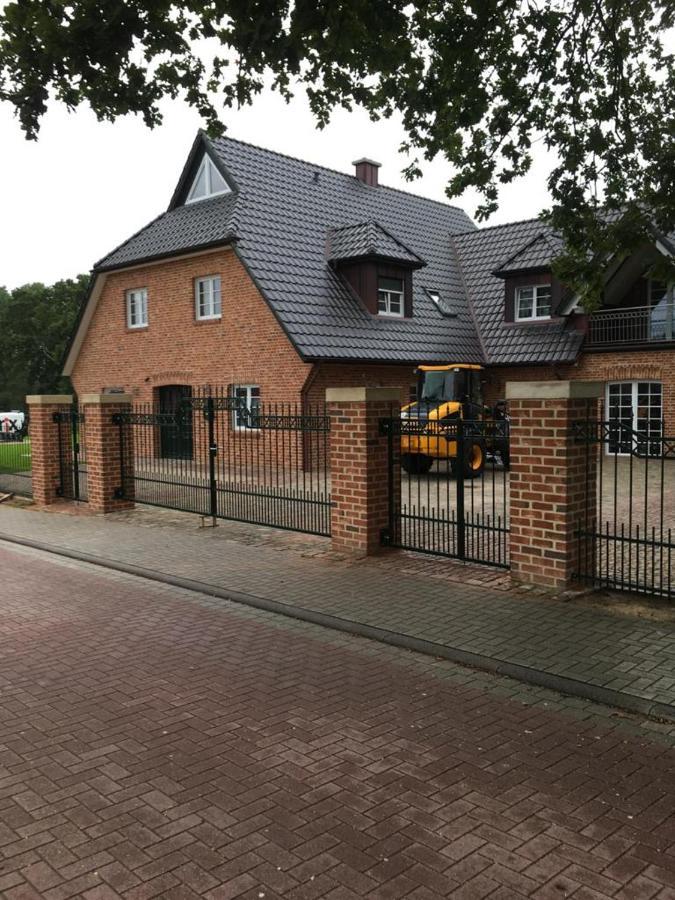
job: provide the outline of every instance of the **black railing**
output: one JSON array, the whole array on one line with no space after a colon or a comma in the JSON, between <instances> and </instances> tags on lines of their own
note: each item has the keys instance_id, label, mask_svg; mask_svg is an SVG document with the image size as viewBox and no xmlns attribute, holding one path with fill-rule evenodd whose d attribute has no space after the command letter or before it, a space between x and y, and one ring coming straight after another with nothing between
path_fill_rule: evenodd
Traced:
<instances>
[{"instance_id":1,"label":"black railing","mask_svg":"<svg viewBox=\"0 0 675 900\"><path fill-rule=\"evenodd\" d=\"M116 416L122 445L121 460L133 459L120 474L120 496L133 496L136 502L188 511L214 518L222 518L329 536L330 530L329 418L322 405L286 403L257 403L249 409L244 402L225 391L199 390L170 409L153 404L135 405L130 413Z\"/></svg>"},{"instance_id":2,"label":"black railing","mask_svg":"<svg viewBox=\"0 0 675 900\"><path fill-rule=\"evenodd\" d=\"M604 310L589 315L586 346L607 346L625 344L658 343L672 342L675 336L673 310L673 306L659 307L653 309L648 307L639 307L616 310Z\"/></svg>"},{"instance_id":3,"label":"black railing","mask_svg":"<svg viewBox=\"0 0 675 900\"><path fill-rule=\"evenodd\" d=\"M66 499L86 501L88 496L87 487L86 443L85 434L85 414L75 399L70 408L61 410L53 414L53 420L57 427L58 443L59 483L57 490L58 495Z\"/></svg>"},{"instance_id":4,"label":"black railing","mask_svg":"<svg viewBox=\"0 0 675 900\"><path fill-rule=\"evenodd\" d=\"M24 414L14 414L0 415L0 494L13 493L28 496L32 496L32 462L31 445L27 421Z\"/></svg>"},{"instance_id":5,"label":"black railing","mask_svg":"<svg viewBox=\"0 0 675 900\"><path fill-rule=\"evenodd\" d=\"M664 436L663 423L650 422L649 430L637 430L622 421L598 419L574 423L571 439L586 446L586 473L584 487L585 504L578 528L578 556L575 575L578 579L598 587L659 596L668 599L675 599L675 437Z\"/></svg>"},{"instance_id":6,"label":"black railing","mask_svg":"<svg viewBox=\"0 0 675 900\"><path fill-rule=\"evenodd\" d=\"M389 525L382 540L387 545L505 568L509 567L509 424L507 419L490 417L478 420L463 420L458 417L437 421L420 408L414 413L405 413L381 421L381 432L389 436ZM400 439L400 459L396 451Z\"/></svg>"}]
</instances>

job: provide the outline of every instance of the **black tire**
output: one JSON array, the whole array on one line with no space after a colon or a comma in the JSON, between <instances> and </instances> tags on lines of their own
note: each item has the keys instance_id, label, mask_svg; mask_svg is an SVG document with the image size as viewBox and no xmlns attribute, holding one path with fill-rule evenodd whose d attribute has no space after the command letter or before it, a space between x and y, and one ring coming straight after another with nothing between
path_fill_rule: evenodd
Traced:
<instances>
[{"instance_id":1,"label":"black tire","mask_svg":"<svg viewBox=\"0 0 675 900\"><path fill-rule=\"evenodd\" d=\"M405 472L413 475L422 474L426 474L431 470L434 461L431 457L421 454L402 454L401 459L401 465Z\"/></svg>"},{"instance_id":2,"label":"black tire","mask_svg":"<svg viewBox=\"0 0 675 900\"><path fill-rule=\"evenodd\" d=\"M482 440L468 439L465 444L463 463L463 468L464 478L475 478L482 475L485 467L486 453L484 442ZM455 458L451 460L451 469L454 475L457 475L458 460Z\"/></svg>"}]
</instances>

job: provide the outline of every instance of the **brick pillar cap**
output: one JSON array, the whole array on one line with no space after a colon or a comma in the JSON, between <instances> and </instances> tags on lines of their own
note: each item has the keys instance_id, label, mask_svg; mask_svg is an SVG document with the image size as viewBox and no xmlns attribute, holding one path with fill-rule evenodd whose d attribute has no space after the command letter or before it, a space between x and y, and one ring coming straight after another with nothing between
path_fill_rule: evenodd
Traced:
<instances>
[{"instance_id":1,"label":"brick pillar cap","mask_svg":"<svg viewBox=\"0 0 675 900\"><path fill-rule=\"evenodd\" d=\"M89 405L94 404L98 405L107 404L127 404L131 403L133 399L132 395L124 393L92 393L84 394L80 399L80 403Z\"/></svg>"},{"instance_id":2,"label":"brick pillar cap","mask_svg":"<svg viewBox=\"0 0 675 900\"><path fill-rule=\"evenodd\" d=\"M59 394L53 395L30 395L26 396L26 401L27 405L37 406L42 405L67 405L72 403L73 399L73 395Z\"/></svg>"},{"instance_id":3,"label":"brick pillar cap","mask_svg":"<svg viewBox=\"0 0 675 900\"><path fill-rule=\"evenodd\" d=\"M534 381L506 382L506 400L537 400L560 399L584 399L599 398L603 395L605 384L599 381Z\"/></svg>"},{"instance_id":4,"label":"brick pillar cap","mask_svg":"<svg viewBox=\"0 0 675 900\"><path fill-rule=\"evenodd\" d=\"M399 388L383 387L353 387L349 388L326 388L326 402L355 402L378 401L394 401L399 402L401 397L401 392Z\"/></svg>"}]
</instances>

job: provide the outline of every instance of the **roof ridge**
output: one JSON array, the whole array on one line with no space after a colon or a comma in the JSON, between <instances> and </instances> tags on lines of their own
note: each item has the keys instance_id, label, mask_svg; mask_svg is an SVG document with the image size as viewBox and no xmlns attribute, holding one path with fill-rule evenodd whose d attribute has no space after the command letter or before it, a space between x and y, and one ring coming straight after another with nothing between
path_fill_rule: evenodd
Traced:
<instances>
[{"instance_id":1,"label":"roof ridge","mask_svg":"<svg viewBox=\"0 0 675 900\"><path fill-rule=\"evenodd\" d=\"M523 244L519 246L516 250L503 260L499 264L492 272L496 272L502 269L530 248L536 243L543 238L549 243L546 233L543 231L539 231L532 237ZM549 245L552 251L553 247Z\"/></svg>"},{"instance_id":2,"label":"roof ridge","mask_svg":"<svg viewBox=\"0 0 675 900\"><path fill-rule=\"evenodd\" d=\"M453 236L456 237L460 237L469 234L469 235L482 234L488 231L502 228L511 227L515 225L519 225L531 222L541 222L542 226L547 225L537 216L523 219L506 222L484 227L484 228L477 227L473 229L461 232L455 232Z\"/></svg>"},{"instance_id":3,"label":"roof ridge","mask_svg":"<svg viewBox=\"0 0 675 900\"><path fill-rule=\"evenodd\" d=\"M347 172L324 165L320 163L315 163L290 154L260 146L251 142L225 135L212 139L201 128L200 130L212 144L220 140L228 141L253 148L275 156L295 161L311 167L316 168L342 176L356 179L356 177ZM383 184L378 184L378 189L396 192L442 206L446 209L453 209L468 215L463 207L432 198L413 192Z\"/></svg>"}]
</instances>

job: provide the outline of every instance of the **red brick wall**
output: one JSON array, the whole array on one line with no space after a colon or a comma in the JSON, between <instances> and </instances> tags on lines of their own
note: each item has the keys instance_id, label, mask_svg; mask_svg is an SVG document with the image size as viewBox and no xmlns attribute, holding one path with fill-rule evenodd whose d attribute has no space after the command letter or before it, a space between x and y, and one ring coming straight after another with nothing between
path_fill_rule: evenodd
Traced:
<instances>
[{"instance_id":1,"label":"red brick wall","mask_svg":"<svg viewBox=\"0 0 675 900\"><path fill-rule=\"evenodd\" d=\"M589 454L585 445L570 440L569 432L573 422L586 417L589 405L596 402L583 399L565 399L510 400L512 422L511 441L510 508L510 549L512 574L520 581L559 588L570 585L572 574L580 567L587 572L589 560L580 559L579 552L588 553L589 544L576 536L581 523L590 528L595 524L587 517L595 508L596 470L597 455Z\"/></svg>"},{"instance_id":2,"label":"red brick wall","mask_svg":"<svg viewBox=\"0 0 675 900\"><path fill-rule=\"evenodd\" d=\"M333 550L358 555L370 555L382 551L381 532L389 525L388 452L388 439L379 432L380 418L387 416L395 398L382 396L384 392L364 393L364 399L358 401L356 390L351 397L331 400L328 404L331 421L330 456L331 476L331 535ZM394 488L400 490L400 470Z\"/></svg>"},{"instance_id":3,"label":"red brick wall","mask_svg":"<svg viewBox=\"0 0 675 900\"><path fill-rule=\"evenodd\" d=\"M222 249L212 253L109 274L73 372L72 381L78 394L101 392L104 387L121 387L139 401L150 401L156 398L156 387L168 384L206 385L259 384L264 402L297 399L312 366L302 362L269 308L232 250ZM213 321L195 321L194 278L218 274L222 277L222 319ZM126 325L125 290L145 286L148 290L148 328L129 330Z\"/></svg>"},{"instance_id":4,"label":"red brick wall","mask_svg":"<svg viewBox=\"0 0 675 900\"><path fill-rule=\"evenodd\" d=\"M306 387L306 397L312 402L322 401L325 397L325 390L330 387L390 387L398 389L403 402L408 402L410 389L415 382L414 367L403 365L385 365L321 363L315 366Z\"/></svg>"},{"instance_id":5,"label":"red brick wall","mask_svg":"<svg viewBox=\"0 0 675 900\"><path fill-rule=\"evenodd\" d=\"M70 439L70 423L57 424L53 421L54 413L67 413L70 409L70 403L44 403L28 399L30 414L30 434L32 446L32 491L35 502L40 505L52 504L57 499L59 486L68 494L72 488L72 449ZM63 460L65 484L61 484L60 443ZM63 436L60 442L59 434Z\"/></svg>"},{"instance_id":6,"label":"red brick wall","mask_svg":"<svg viewBox=\"0 0 675 900\"><path fill-rule=\"evenodd\" d=\"M497 367L488 369L484 374L484 394L487 403L504 397L506 381L528 381L561 379L608 382L613 381L653 380L662 382L666 433L675 435L675 350L644 351L597 353L583 354L578 364L573 365L526 367Z\"/></svg>"}]
</instances>

